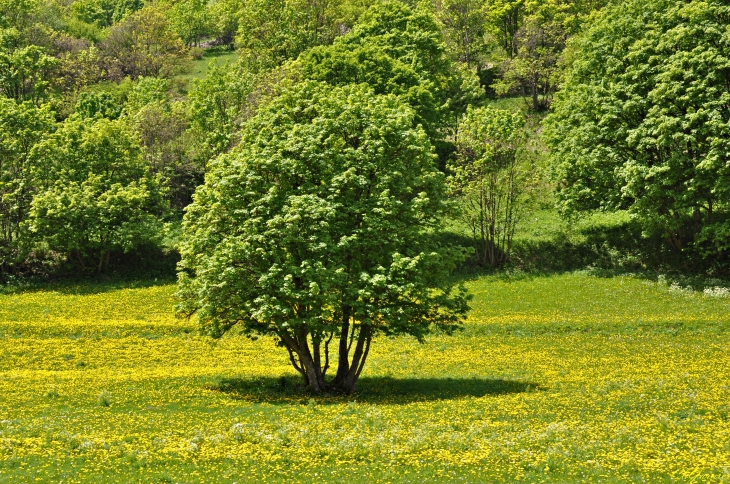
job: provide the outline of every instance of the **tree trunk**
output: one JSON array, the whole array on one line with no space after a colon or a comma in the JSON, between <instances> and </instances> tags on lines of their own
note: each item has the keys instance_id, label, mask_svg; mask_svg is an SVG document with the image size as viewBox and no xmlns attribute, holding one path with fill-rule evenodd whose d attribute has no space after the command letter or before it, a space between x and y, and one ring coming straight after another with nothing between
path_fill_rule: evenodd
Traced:
<instances>
[{"instance_id":1,"label":"tree trunk","mask_svg":"<svg viewBox=\"0 0 730 484\"><path fill-rule=\"evenodd\" d=\"M291 362L294 367L303 377L304 384L308 386L313 393L322 393L326 390L324 378L320 367L316 365L308 346L305 331L301 331L298 338L296 338L286 332L280 333L281 341L289 352ZM293 358L296 353L298 362Z\"/></svg>"},{"instance_id":2,"label":"tree trunk","mask_svg":"<svg viewBox=\"0 0 730 484\"><path fill-rule=\"evenodd\" d=\"M103 250L100 257L97 269L97 273L101 273L106 270L107 267L109 262L110 252L109 250Z\"/></svg>"},{"instance_id":3,"label":"tree trunk","mask_svg":"<svg viewBox=\"0 0 730 484\"><path fill-rule=\"evenodd\" d=\"M315 393L323 393L326 389L324 379L320 369L314 362L310 355L305 354L303 355L299 355L301 361L304 368L309 385L310 390Z\"/></svg>"},{"instance_id":4,"label":"tree trunk","mask_svg":"<svg viewBox=\"0 0 730 484\"><path fill-rule=\"evenodd\" d=\"M349 369L349 352L348 337L351 329L350 320L350 307L348 306L343 307L343 312L341 329L338 353L339 356L337 373L332 383L335 387L341 385Z\"/></svg>"},{"instance_id":5,"label":"tree trunk","mask_svg":"<svg viewBox=\"0 0 730 484\"><path fill-rule=\"evenodd\" d=\"M76 258L82 270L86 270L86 267L81 256L81 252L78 250L72 250L71 254L75 254L76 256Z\"/></svg>"},{"instance_id":6,"label":"tree trunk","mask_svg":"<svg viewBox=\"0 0 730 484\"><path fill-rule=\"evenodd\" d=\"M358 379L363 368L368 354L372 336L372 331L367 325L361 325L355 350L352 357L352 361L345 375L340 375L339 381L336 377L337 385L335 389L347 394L351 394L354 390Z\"/></svg>"},{"instance_id":7,"label":"tree trunk","mask_svg":"<svg viewBox=\"0 0 730 484\"><path fill-rule=\"evenodd\" d=\"M357 381L364 367L368 355L373 333L372 329L367 324L356 327L350 316L351 308L343 309L342 323L340 327L339 358L337 373L333 380L328 383L325 378L329 363L329 343L334 335L330 334L324 345L325 353L323 362L321 353L322 341L327 333L311 337L311 351L308 339L309 334L307 328L302 328L295 335L285 330L279 333L283 345L288 351L292 365L302 376L304 385L308 387L313 393L323 393L329 391L349 394L354 391ZM357 329L357 341L353 340ZM349 357L352 349L352 358Z\"/></svg>"}]
</instances>

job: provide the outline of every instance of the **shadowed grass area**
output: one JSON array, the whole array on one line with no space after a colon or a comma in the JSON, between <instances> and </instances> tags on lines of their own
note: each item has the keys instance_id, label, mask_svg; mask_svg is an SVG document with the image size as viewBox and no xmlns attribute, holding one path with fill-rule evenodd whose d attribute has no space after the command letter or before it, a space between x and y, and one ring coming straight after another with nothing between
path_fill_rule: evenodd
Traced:
<instances>
[{"instance_id":1,"label":"shadowed grass area","mask_svg":"<svg viewBox=\"0 0 730 484\"><path fill-rule=\"evenodd\" d=\"M640 223L625 212L605 213L595 213L572 219L562 219L554 209L536 209L525 212L516 231L509 263L497 271L493 268L476 266L472 257L459 271L460 277L467 277L501 272L512 277L517 272L541 276L584 270L603 277L630 275L656 281L660 274L683 280L697 289L730 280L730 263L722 258L704 259L696 252L691 251L679 252L669 247L661 237L646 237ZM448 235L450 241L467 249L471 255L473 251L473 244L468 229L457 220L450 222Z\"/></svg>"},{"instance_id":2,"label":"shadowed grass area","mask_svg":"<svg viewBox=\"0 0 730 484\"><path fill-rule=\"evenodd\" d=\"M537 383L506 380L502 379L454 378L414 378L370 377L364 376L359 380L356 392L351 395L310 396L319 404L336 403L351 401L373 404L403 404L428 401L457 399L467 397L479 397L545 390ZM209 386L210 389L229 394L234 398L252 402L286 404L297 402L307 403L309 395L300 380L294 377L282 376L278 378L268 377L260 377L248 379L236 378L224 378Z\"/></svg>"}]
</instances>

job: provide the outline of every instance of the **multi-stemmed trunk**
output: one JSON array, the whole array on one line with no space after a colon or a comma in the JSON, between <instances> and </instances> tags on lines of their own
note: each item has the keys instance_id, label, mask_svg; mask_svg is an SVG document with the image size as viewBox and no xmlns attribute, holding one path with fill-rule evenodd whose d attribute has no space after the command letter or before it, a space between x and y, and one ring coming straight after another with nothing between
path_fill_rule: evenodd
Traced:
<instances>
[{"instance_id":1,"label":"multi-stemmed trunk","mask_svg":"<svg viewBox=\"0 0 730 484\"><path fill-rule=\"evenodd\" d=\"M350 323L349 320L343 320L340 334L339 357L337 374L332 382L332 386L337 390L347 393L352 392L363 368L368 354L372 336L372 330L366 325L360 325L354 351L350 360L350 353L354 339L355 327Z\"/></svg>"},{"instance_id":2,"label":"multi-stemmed trunk","mask_svg":"<svg viewBox=\"0 0 730 484\"><path fill-rule=\"evenodd\" d=\"M302 328L296 333L284 330L279 333L283 346L288 350L291 362L294 367L302 376L304 384L314 393L352 393L366 361L372 338L372 329L367 325L355 323L351 318L349 308L344 308L343 315L339 331L318 334L309 332L306 328ZM329 347L337 332L339 333L337 373L331 381L327 381L326 376L330 366Z\"/></svg>"},{"instance_id":3,"label":"multi-stemmed trunk","mask_svg":"<svg viewBox=\"0 0 730 484\"><path fill-rule=\"evenodd\" d=\"M505 263L509 260L512 242L518 218L518 197L520 192L517 169L516 160L511 160L501 171L493 170L483 173L474 191L465 199L470 209L465 215L465 219L472 232L476 260L480 264L496 267Z\"/></svg>"}]
</instances>

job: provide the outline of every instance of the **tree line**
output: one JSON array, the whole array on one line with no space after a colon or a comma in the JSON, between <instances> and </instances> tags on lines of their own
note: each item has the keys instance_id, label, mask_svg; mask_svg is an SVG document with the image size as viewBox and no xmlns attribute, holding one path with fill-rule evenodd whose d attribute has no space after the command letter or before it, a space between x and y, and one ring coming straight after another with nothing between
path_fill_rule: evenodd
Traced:
<instances>
[{"instance_id":1,"label":"tree line","mask_svg":"<svg viewBox=\"0 0 730 484\"><path fill-rule=\"evenodd\" d=\"M521 208L532 192L554 190L560 212L568 216L599 210L628 210L649 237L661 237L679 255L722 265L727 256L727 205L724 144L727 117L726 8L714 2L626 1L427 0L396 3L405 13L377 17L372 10L397 8L394 3L363 0L157 0L78 0L70 3L47 0L0 1L0 278L23 274L49 274L59 270L105 271L116 258L146 248L178 250L182 215L215 159L239 148L249 120L291 86L311 81L337 86L366 83L376 95L395 95L413 110L414 122L427 133L452 206L448 216L461 220L473 239L472 256L478 264L500 266L508 261ZM189 88L179 78L208 49L236 51L237 61L212 68ZM521 96L530 113L550 112L538 134L525 128L525 116L488 106L493 99ZM548 151L547 179L536 180L535 162L542 162L528 148Z\"/></svg>"},{"instance_id":2,"label":"tree line","mask_svg":"<svg viewBox=\"0 0 730 484\"><path fill-rule=\"evenodd\" d=\"M500 92L534 92L515 73L515 62L526 54L520 35L535 15L562 15L560 23L584 15L585 7L560 8L548 3L535 8L525 4L478 4L470 1L411 5L420 15L401 27L421 34L422 64L414 65L408 53L389 51L386 46L358 41L357 46L333 40L346 37L372 2L313 0L201 1L163 2L80 0L67 5L43 0L3 1L0 5L0 148L2 152L0 222L0 274L45 271L62 261L81 270L105 271L113 255L133 251L142 246L159 246L172 234L195 188L202 183L208 161L238 145L242 125L273 95L277 82L297 76L339 84L366 81L379 93L394 93L407 99L438 150L441 170L454 157L457 120L468 104L477 104L495 91L493 79L500 78ZM238 49L239 62L213 69L188 92L181 92L175 76L187 70L192 59L200 56L200 46ZM554 88L543 83L538 104L547 102Z\"/></svg>"}]
</instances>

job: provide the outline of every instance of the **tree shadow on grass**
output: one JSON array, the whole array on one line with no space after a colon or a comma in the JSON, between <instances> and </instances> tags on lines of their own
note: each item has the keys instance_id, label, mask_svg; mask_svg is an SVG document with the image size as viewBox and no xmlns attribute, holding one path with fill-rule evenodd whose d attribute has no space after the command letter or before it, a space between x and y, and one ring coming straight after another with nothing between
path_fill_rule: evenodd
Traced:
<instances>
[{"instance_id":1,"label":"tree shadow on grass","mask_svg":"<svg viewBox=\"0 0 730 484\"><path fill-rule=\"evenodd\" d=\"M207 386L210 390L227 394L232 398L257 403L287 404L298 403L307 403L313 399L318 403L339 403L353 401L376 404L404 404L419 402L502 395L540 391L545 390L539 383L497 379L465 378L404 378L382 377L363 377L358 380L356 391L349 395L326 394L316 395L309 392L297 377L283 376L278 378L274 377L240 378L222 378Z\"/></svg>"}]
</instances>

